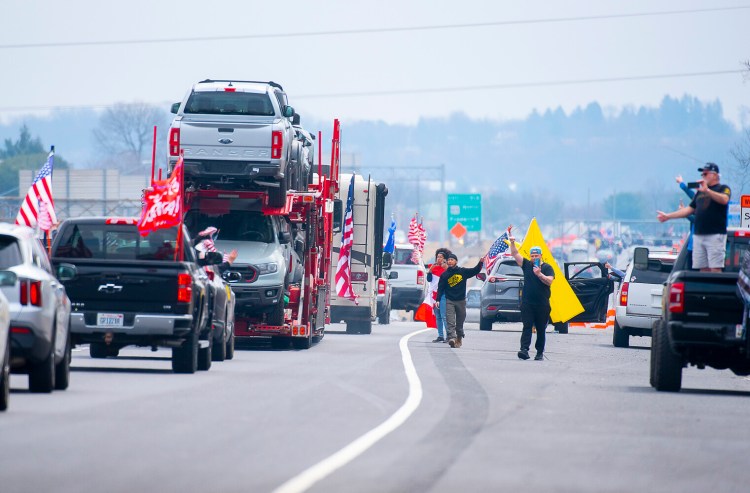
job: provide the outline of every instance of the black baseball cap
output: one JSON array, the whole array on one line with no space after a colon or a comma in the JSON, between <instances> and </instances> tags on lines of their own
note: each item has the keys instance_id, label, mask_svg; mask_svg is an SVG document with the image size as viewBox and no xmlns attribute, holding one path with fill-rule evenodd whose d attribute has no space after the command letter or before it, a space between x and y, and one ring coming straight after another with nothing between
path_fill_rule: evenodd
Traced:
<instances>
[{"instance_id":1,"label":"black baseball cap","mask_svg":"<svg viewBox=\"0 0 750 493\"><path fill-rule=\"evenodd\" d=\"M719 173L719 167L715 163L707 162L704 167L698 169L699 172L703 172L705 171Z\"/></svg>"},{"instance_id":2,"label":"black baseball cap","mask_svg":"<svg viewBox=\"0 0 750 493\"><path fill-rule=\"evenodd\" d=\"M453 259L457 261L458 259L457 255L452 253L449 253L447 259Z\"/></svg>"}]
</instances>

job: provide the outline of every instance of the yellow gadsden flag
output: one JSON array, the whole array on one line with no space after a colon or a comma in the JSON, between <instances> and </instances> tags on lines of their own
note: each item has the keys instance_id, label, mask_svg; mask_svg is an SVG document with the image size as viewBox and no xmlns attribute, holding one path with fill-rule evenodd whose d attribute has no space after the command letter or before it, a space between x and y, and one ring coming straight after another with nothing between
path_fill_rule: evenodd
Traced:
<instances>
[{"instance_id":1,"label":"yellow gadsden flag","mask_svg":"<svg viewBox=\"0 0 750 493\"><path fill-rule=\"evenodd\" d=\"M533 217L519 251L523 257L530 259L530 249L534 246L539 246L542 250L542 261L551 265L554 271L555 279L551 286L551 294L550 298L551 312L550 317L553 323L566 322L575 316L583 312L584 309L552 255L547 246L537 222Z\"/></svg>"}]
</instances>

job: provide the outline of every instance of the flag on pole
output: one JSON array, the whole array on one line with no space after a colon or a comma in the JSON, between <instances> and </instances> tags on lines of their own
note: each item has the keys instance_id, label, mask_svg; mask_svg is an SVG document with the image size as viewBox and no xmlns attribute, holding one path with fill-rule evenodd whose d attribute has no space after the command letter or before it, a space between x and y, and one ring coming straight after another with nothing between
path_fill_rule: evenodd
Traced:
<instances>
[{"instance_id":1,"label":"flag on pole","mask_svg":"<svg viewBox=\"0 0 750 493\"><path fill-rule=\"evenodd\" d=\"M37 219L37 224L40 230L47 232L52 228L52 222L51 218L47 204L44 200L39 200L39 213Z\"/></svg>"},{"instance_id":2,"label":"flag on pole","mask_svg":"<svg viewBox=\"0 0 750 493\"><path fill-rule=\"evenodd\" d=\"M523 242L519 250L522 256L528 259L530 258L530 249L534 246L540 246L542 250L542 260L552 266L555 275L555 279L551 286L550 304L551 308L550 318L553 323L566 322L584 311L584 309L572 288L561 271L548 248L535 218L533 218L530 224Z\"/></svg>"},{"instance_id":3,"label":"flag on pole","mask_svg":"<svg viewBox=\"0 0 750 493\"><path fill-rule=\"evenodd\" d=\"M183 208L182 178L183 172L183 158L180 156L171 175L167 180L156 180L151 187L144 192L142 213L137 226L142 237L153 231L181 225Z\"/></svg>"},{"instance_id":4,"label":"flag on pole","mask_svg":"<svg viewBox=\"0 0 750 493\"><path fill-rule=\"evenodd\" d=\"M487 273L489 274L497 260L500 256L508 250L509 246L509 231L506 230L501 236L497 238L490 248L484 260L484 266Z\"/></svg>"},{"instance_id":5,"label":"flag on pole","mask_svg":"<svg viewBox=\"0 0 750 493\"><path fill-rule=\"evenodd\" d=\"M397 228L396 223L394 218L392 218L391 223L388 229L388 237L385 245L383 249L383 253L389 253L393 255L395 251L395 232Z\"/></svg>"},{"instance_id":6,"label":"flag on pole","mask_svg":"<svg viewBox=\"0 0 750 493\"><path fill-rule=\"evenodd\" d=\"M427 238L427 233L423 225L422 221L421 220L418 227L419 237L419 241L418 246L419 244L420 259L423 255L423 254Z\"/></svg>"},{"instance_id":7,"label":"flag on pole","mask_svg":"<svg viewBox=\"0 0 750 493\"><path fill-rule=\"evenodd\" d=\"M413 245L413 249L411 257L412 262L416 264L420 263L421 259L421 254L419 246L421 239L421 234L419 225L417 219L417 214L411 219L409 229L407 236L408 242Z\"/></svg>"},{"instance_id":8,"label":"flag on pole","mask_svg":"<svg viewBox=\"0 0 750 493\"><path fill-rule=\"evenodd\" d=\"M351 281L351 251L353 243L353 219L354 185L355 175L352 174L348 192L347 203L344 218L341 243L335 276L336 291L338 296L353 301L358 305L358 298L354 291Z\"/></svg>"},{"instance_id":9,"label":"flag on pole","mask_svg":"<svg viewBox=\"0 0 750 493\"><path fill-rule=\"evenodd\" d=\"M16 224L32 227L37 227L40 210L40 204L44 202L46 210L45 214L48 215L50 223L47 229L43 228L47 232L57 221L52 194L52 179L54 156L54 146L52 146L46 162L34 179L22 203L16 218Z\"/></svg>"}]
</instances>

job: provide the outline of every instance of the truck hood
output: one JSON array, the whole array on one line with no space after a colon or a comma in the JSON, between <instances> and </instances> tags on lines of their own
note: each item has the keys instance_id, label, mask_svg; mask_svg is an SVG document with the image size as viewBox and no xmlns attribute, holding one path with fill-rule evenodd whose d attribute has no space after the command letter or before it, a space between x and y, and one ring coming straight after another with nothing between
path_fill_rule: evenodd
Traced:
<instances>
[{"instance_id":1,"label":"truck hood","mask_svg":"<svg viewBox=\"0 0 750 493\"><path fill-rule=\"evenodd\" d=\"M235 262L239 264L255 264L271 262L277 262L281 264L280 267L283 267L283 256L281 252L281 246L275 243L269 243L249 241L237 241L219 240L215 242L217 250L227 253L234 249L238 251L238 256Z\"/></svg>"}]
</instances>

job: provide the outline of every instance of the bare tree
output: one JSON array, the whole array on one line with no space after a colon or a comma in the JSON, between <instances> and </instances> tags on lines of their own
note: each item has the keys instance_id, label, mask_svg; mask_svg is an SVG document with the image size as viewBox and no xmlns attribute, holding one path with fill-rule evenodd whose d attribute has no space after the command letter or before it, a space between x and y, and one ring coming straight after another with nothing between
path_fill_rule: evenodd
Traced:
<instances>
[{"instance_id":1,"label":"bare tree","mask_svg":"<svg viewBox=\"0 0 750 493\"><path fill-rule=\"evenodd\" d=\"M118 103L105 111L99 119L98 127L93 132L96 144L102 154L101 165L117 169L126 174L142 173L150 167L144 163L150 162L151 152L153 141L153 127L166 128L167 114L159 107L142 103Z\"/></svg>"}]
</instances>

